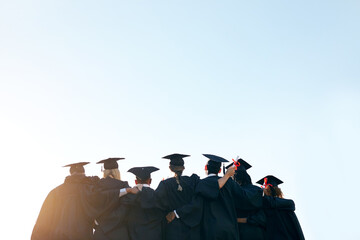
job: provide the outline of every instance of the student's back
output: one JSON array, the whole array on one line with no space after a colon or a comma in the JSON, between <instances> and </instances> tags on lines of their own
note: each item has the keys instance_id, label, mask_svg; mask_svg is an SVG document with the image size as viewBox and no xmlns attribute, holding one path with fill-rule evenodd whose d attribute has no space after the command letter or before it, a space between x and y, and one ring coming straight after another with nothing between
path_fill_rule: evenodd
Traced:
<instances>
[{"instance_id":1,"label":"student's back","mask_svg":"<svg viewBox=\"0 0 360 240\"><path fill-rule=\"evenodd\" d=\"M219 178L218 176L211 176L204 179L202 179L198 185L197 192L199 195L203 197L203 213L202 218L201 231L202 239L211 240L223 240L238 239L235 204L233 200L235 197L233 194L233 186L234 182L229 179L223 188L219 190L218 187L208 187L211 186L216 186Z\"/></svg>"},{"instance_id":2,"label":"student's back","mask_svg":"<svg viewBox=\"0 0 360 240\"><path fill-rule=\"evenodd\" d=\"M81 162L83 163L69 164L71 176L66 177L64 183L54 189L49 193L44 202L33 230L31 238L33 240L43 240L86 239L92 239L92 225L95 217L100 211L92 202L96 193L94 186L99 179L96 177L86 177L83 166L88 163ZM118 198L118 194L112 193L114 201Z\"/></svg>"},{"instance_id":3,"label":"student's back","mask_svg":"<svg viewBox=\"0 0 360 240\"><path fill-rule=\"evenodd\" d=\"M209 176L206 178L201 180L197 186L196 193L203 198L203 210L201 226L201 231L202 239L209 240L235 240L239 239L236 211L236 205L244 205L248 208L256 208L261 206L262 200L261 196L263 191L248 191L235 182L231 179L227 180L224 186L220 189L218 182L219 178L217 175L220 170L222 162L228 162L227 160L217 156L216 155L204 154L209 160L206 166Z\"/></svg>"},{"instance_id":4,"label":"student's back","mask_svg":"<svg viewBox=\"0 0 360 240\"><path fill-rule=\"evenodd\" d=\"M181 192L178 189L178 184L175 178L171 178L161 181L156 191L156 198L158 202L160 208L166 213L171 212L185 205L190 203L195 193L196 186L199 181L199 177L195 174L191 176L182 176L179 178L179 182L182 188ZM171 223L165 223L165 239L177 239L181 240L190 239L191 229L185 221L181 218L175 218Z\"/></svg>"},{"instance_id":5,"label":"student's back","mask_svg":"<svg viewBox=\"0 0 360 240\"><path fill-rule=\"evenodd\" d=\"M183 158L190 155L176 154L172 154L164 157L163 158L171 160L170 161L169 169L176 175L174 177L161 181L158 186L156 190L156 201L159 208L166 213L170 213L179 208L187 204L190 204L192 199L194 195L196 186L199 181L199 177L195 174L191 175L190 177L186 176L182 176L184 168L184 162ZM164 238L167 240L184 240L191 239L192 234L192 230L188 223L186 222L186 218L181 218L181 215L180 218L175 218L168 224L164 218L163 224L164 228L163 230Z\"/></svg>"},{"instance_id":6,"label":"student's back","mask_svg":"<svg viewBox=\"0 0 360 240\"><path fill-rule=\"evenodd\" d=\"M94 237L95 240L129 240L128 231L126 225L126 221L129 211L129 207L122 202L128 201L128 198L134 198L134 195L126 195L126 191L123 190L129 187L128 182L120 180L120 173L117 162L118 160L122 160L125 158L107 158L96 163L100 164L104 164L104 172L103 170L104 177L98 183L97 187L99 191L105 191L120 190L120 196L122 196L115 205L104 206L108 208L101 215L96 218ZM101 201L98 202L101 204Z\"/></svg>"},{"instance_id":7,"label":"student's back","mask_svg":"<svg viewBox=\"0 0 360 240\"><path fill-rule=\"evenodd\" d=\"M269 175L256 182L264 186L264 192L263 205L266 216L266 240L303 240L305 239L299 222L295 213L295 204L293 200L283 198L283 194L281 190L278 186L284 182L272 175Z\"/></svg>"},{"instance_id":8,"label":"student's back","mask_svg":"<svg viewBox=\"0 0 360 240\"><path fill-rule=\"evenodd\" d=\"M133 173L136 177L135 183L138 188L142 189L135 200L130 203L131 204L130 213L128 217L128 227L130 238L132 240L160 240L162 237L162 230L161 223L165 213L156 207L156 202L154 202L155 192L150 186L152 180L151 177L151 173L159 170L158 168L150 166L147 167L133 167L127 171Z\"/></svg>"},{"instance_id":9,"label":"student's back","mask_svg":"<svg viewBox=\"0 0 360 240\"><path fill-rule=\"evenodd\" d=\"M94 240L106 240L115 239L128 240L129 238L128 232L126 226L126 221L129 211L129 207L121 202L129 196L125 196L120 199L116 205L110 207L100 216L96 218L96 223L94 235ZM118 190L125 188L130 188L127 182L108 177L100 179L100 180L97 186L99 191Z\"/></svg>"}]
</instances>

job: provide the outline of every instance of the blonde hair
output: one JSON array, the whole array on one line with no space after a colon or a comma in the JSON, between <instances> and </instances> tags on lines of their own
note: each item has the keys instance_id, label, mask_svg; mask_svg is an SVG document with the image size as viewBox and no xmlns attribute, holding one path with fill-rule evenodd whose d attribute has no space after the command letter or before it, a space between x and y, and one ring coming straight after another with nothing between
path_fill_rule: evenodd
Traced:
<instances>
[{"instance_id":1,"label":"blonde hair","mask_svg":"<svg viewBox=\"0 0 360 240\"><path fill-rule=\"evenodd\" d=\"M104 178L109 177L119 180L121 180L121 177L119 169L105 169L103 172L103 176Z\"/></svg>"}]
</instances>

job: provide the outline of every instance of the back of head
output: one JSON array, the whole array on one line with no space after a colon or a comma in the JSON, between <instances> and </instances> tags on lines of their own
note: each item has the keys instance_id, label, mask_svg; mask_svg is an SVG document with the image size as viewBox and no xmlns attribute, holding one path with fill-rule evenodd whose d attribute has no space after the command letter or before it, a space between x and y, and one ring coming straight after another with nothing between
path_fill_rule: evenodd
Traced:
<instances>
[{"instance_id":1,"label":"back of head","mask_svg":"<svg viewBox=\"0 0 360 240\"><path fill-rule=\"evenodd\" d=\"M283 198L283 194L281 190L278 186L274 186L268 185L264 190L264 194L268 196Z\"/></svg>"},{"instance_id":2,"label":"back of head","mask_svg":"<svg viewBox=\"0 0 360 240\"><path fill-rule=\"evenodd\" d=\"M180 182L180 178L185 168L184 166L184 162L183 158L187 157L191 156L190 155L175 153L162 157L165 159L170 160L169 167L171 171L175 173L175 179L178 185L177 189L178 191L182 191L183 189Z\"/></svg>"},{"instance_id":3,"label":"back of head","mask_svg":"<svg viewBox=\"0 0 360 240\"><path fill-rule=\"evenodd\" d=\"M119 169L115 168L117 169L105 169L103 172L103 176L104 178L109 177L119 180L121 180L121 177Z\"/></svg>"},{"instance_id":4,"label":"back of head","mask_svg":"<svg viewBox=\"0 0 360 240\"><path fill-rule=\"evenodd\" d=\"M235 171L235 173L234 177L235 181L239 183L240 185L244 186L252 184L251 178L250 176L244 168L239 168L239 169Z\"/></svg>"},{"instance_id":5,"label":"back of head","mask_svg":"<svg viewBox=\"0 0 360 240\"><path fill-rule=\"evenodd\" d=\"M81 166L82 167L77 167L75 168L71 167L70 170L70 174L73 175L85 175L85 169Z\"/></svg>"},{"instance_id":6,"label":"back of head","mask_svg":"<svg viewBox=\"0 0 360 240\"><path fill-rule=\"evenodd\" d=\"M142 167L133 167L127 171L133 173L136 177L135 183L138 184L146 184L150 185L151 183L151 173L152 173L159 170L160 169L152 166L146 166Z\"/></svg>"},{"instance_id":7,"label":"back of head","mask_svg":"<svg viewBox=\"0 0 360 240\"><path fill-rule=\"evenodd\" d=\"M221 163L207 162L209 163L205 166L207 166L206 168L208 172L208 174L218 174L221 168Z\"/></svg>"},{"instance_id":8,"label":"back of head","mask_svg":"<svg viewBox=\"0 0 360 240\"><path fill-rule=\"evenodd\" d=\"M278 186L279 185L283 183L283 181L276 177L272 175L268 175L258 181L257 182L257 183L262 185L264 189L264 194L268 196L283 198L283 194L281 190Z\"/></svg>"},{"instance_id":9,"label":"back of head","mask_svg":"<svg viewBox=\"0 0 360 240\"><path fill-rule=\"evenodd\" d=\"M221 168L221 164L225 162L227 162L229 161L221 157L215 155L209 154L202 154L209 159L206 166L206 170L208 171L208 174L216 174L216 175L220 172Z\"/></svg>"},{"instance_id":10,"label":"back of head","mask_svg":"<svg viewBox=\"0 0 360 240\"><path fill-rule=\"evenodd\" d=\"M174 173L175 173L175 176L181 176L185 168L184 166L175 166L170 164L169 167L170 170Z\"/></svg>"},{"instance_id":11,"label":"back of head","mask_svg":"<svg viewBox=\"0 0 360 240\"><path fill-rule=\"evenodd\" d=\"M139 184L146 184L150 185L152 181L152 179L150 178L146 179L142 179L138 177L136 177L136 182L134 183Z\"/></svg>"}]
</instances>

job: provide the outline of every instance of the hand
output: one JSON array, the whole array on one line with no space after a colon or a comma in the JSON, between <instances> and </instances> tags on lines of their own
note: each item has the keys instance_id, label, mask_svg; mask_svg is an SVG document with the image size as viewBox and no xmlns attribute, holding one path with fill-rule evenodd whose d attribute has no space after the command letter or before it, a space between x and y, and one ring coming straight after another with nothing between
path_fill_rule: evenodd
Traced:
<instances>
[{"instance_id":1,"label":"hand","mask_svg":"<svg viewBox=\"0 0 360 240\"><path fill-rule=\"evenodd\" d=\"M235 172L235 166L234 165L229 168L228 169L225 174L225 176L229 177L229 178L233 176L234 176Z\"/></svg>"},{"instance_id":2,"label":"hand","mask_svg":"<svg viewBox=\"0 0 360 240\"><path fill-rule=\"evenodd\" d=\"M132 187L134 188L128 188L125 190L129 193L133 194L137 194L139 191L140 190L136 187Z\"/></svg>"},{"instance_id":3,"label":"hand","mask_svg":"<svg viewBox=\"0 0 360 240\"><path fill-rule=\"evenodd\" d=\"M247 218L237 218L237 222L240 223L247 223Z\"/></svg>"},{"instance_id":4,"label":"hand","mask_svg":"<svg viewBox=\"0 0 360 240\"><path fill-rule=\"evenodd\" d=\"M172 222L175 218L175 213L173 212L169 212L166 216L166 218L168 223Z\"/></svg>"}]
</instances>

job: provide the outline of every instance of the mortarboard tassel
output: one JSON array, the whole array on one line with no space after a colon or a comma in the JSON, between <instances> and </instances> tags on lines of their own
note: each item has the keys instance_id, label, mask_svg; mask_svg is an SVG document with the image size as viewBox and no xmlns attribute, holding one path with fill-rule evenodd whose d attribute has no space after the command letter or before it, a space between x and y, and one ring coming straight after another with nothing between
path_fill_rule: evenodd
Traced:
<instances>
[{"instance_id":1,"label":"mortarboard tassel","mask_svg":"<svg viewBox=\"0 0 360 240\"><path fill-rule=\"evenodd\" d=\"M260 187L263 188L267 188L265 187L269 186L273 187L273 185L268 183L268 178L264 178L264 182L263 186Z\"/></svg>"}]
</instances>

